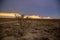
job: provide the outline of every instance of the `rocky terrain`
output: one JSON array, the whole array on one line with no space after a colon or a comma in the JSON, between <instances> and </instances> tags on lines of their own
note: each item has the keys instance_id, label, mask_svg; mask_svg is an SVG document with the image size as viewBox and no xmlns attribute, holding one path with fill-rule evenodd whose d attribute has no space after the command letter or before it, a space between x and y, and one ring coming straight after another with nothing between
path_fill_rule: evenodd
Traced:
<instances>
[{"instance_id":1,"label":"rocky terrain","mask_svg":"<svg viewBox=\"0 0 60 40\"><path fill-rule=\"evenodd\" d=\"M59 27L60 21L60 19L22 19L18 20L18 22L10 23L8 23L0 24L0 40L60 40L60 30L59 32L60 28L60 25Z\"/></svg>"}]
</instances>

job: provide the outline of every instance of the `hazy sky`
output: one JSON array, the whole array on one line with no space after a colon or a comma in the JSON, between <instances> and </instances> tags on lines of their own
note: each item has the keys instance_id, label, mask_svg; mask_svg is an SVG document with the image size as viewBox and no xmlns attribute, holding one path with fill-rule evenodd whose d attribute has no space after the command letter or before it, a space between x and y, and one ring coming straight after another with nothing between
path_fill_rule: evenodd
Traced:
<instances>
[{"instance_id":1,"label":"hazy sky","mask_svg":"<svg viewBox=\"0 0 60 40\"><path fill-rule=\"evenodd\" d=\"M59 7L59 2L58 4L59 0L58 1L56 0L2 0L4 1L0 1L0 5L1 3L0 7L2 12L17 12L23 14L32 15L36 15L47 16L56 17L60 17L59 14L58 10L59 11L60 10Z\"/></svg>"}]
</instances>

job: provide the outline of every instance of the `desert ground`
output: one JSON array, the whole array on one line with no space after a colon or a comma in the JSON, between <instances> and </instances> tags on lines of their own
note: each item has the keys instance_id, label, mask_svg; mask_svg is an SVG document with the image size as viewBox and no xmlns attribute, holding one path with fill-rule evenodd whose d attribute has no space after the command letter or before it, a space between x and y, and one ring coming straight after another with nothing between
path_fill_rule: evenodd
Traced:
<instances>
[{"instance_id":1,"label":"desert ground","mask_svg":"<svg viewBox=\"0 0 60 40\"><path fill-rule=\"evenodd\" d=\"M0 17L0 40L60 40L60 28L59 23L60 25L60 19L17 19L19 20L15 19L1 19Z\"/></svg>"}]
</instances>

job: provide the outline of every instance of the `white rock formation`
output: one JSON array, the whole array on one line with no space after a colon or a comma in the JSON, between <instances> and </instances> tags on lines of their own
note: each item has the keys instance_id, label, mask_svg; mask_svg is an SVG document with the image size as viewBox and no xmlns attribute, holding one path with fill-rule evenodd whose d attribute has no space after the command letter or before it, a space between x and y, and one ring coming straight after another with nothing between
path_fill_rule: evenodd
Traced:
<instances>
[{"instance_id":1,"label":"white rock formation","mask_svg":"<svg viewBox=\"0 0 60 40\"><path fill-rule=\"evenodd\" d=\"M44 17L36 15L28 15L30 16L26 15L25 14L24 18L28 18L35 19L51 19L51 17Z\"/></svg>"},{"instance_id":2,"label":"white rock formation","mask_svg":"<svg viewBox=\"0 0 60 40\"><path fill-rule=\"evenodd\" d=\"M22 15L18 13L0 13L0 18L11 18L22 17ZM44 17L37 15L24 15L24 18L28 18L35 19L51 19L51 17Z\"/></svg>"},{"instance_id":3,"label":"white rock formation","mask_svg":"<svg viewBox=\"0 0 60 40\"><path fill-rule=\"evenodd\" d=\"M20 17L22 16L18 13L0 13L0 18L11 18Z\"/></svg>"}]
</instances>

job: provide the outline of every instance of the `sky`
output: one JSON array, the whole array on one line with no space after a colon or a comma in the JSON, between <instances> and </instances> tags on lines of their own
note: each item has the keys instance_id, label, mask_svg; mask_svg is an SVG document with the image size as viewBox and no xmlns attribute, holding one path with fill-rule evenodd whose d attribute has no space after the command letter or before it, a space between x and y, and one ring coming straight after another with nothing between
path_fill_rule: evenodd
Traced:
<instances>
[{"instance_id":1,"label":"sky","mask_svg":"<svg viewBox=\"0 0 60 40\"><path fill-rule=\"evenodd\" d=\"M59 6L60 8L60 2L59 4L60 0L0 0L0 12L16 12L26 15L36 15L45 16L49 16L55 18L56 18L60 17L59 14L60 16L59 12L60 14L59 10L60 10Z\"/></svg>"}]
</instances>

